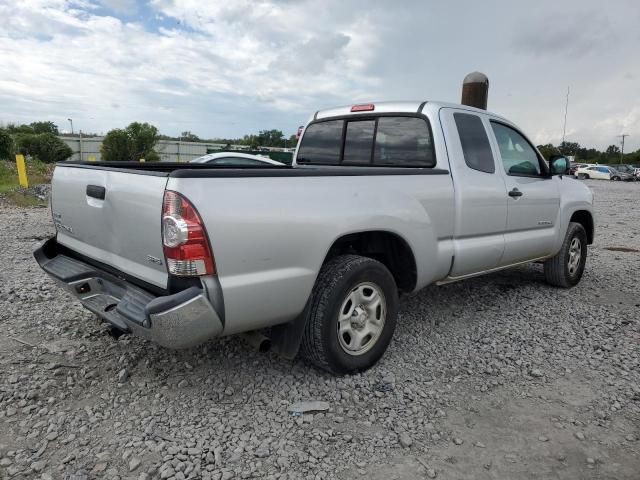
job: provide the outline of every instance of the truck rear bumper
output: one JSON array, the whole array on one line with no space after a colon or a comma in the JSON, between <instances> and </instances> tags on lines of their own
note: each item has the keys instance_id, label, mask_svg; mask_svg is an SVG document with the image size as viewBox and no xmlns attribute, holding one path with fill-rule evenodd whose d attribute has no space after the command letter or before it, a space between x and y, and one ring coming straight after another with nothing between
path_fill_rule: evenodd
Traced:
<instances>
[{"instance_id":1,"label":"truck rear bumper","mask_svg":"<svg viewBox=\"0 0 640 480\"><path fill-rule=\"evenodd\" d=\"M41 268L78 299L83 306L119 329L130 332L166 347L178 349L192 347L220 334L223 329L221 320L202 288L192 287L172 295L158 296L123 279L83 261L60 252L55 237L48 240L34 252L34 256Z\"/></svg>"}]
</instances>

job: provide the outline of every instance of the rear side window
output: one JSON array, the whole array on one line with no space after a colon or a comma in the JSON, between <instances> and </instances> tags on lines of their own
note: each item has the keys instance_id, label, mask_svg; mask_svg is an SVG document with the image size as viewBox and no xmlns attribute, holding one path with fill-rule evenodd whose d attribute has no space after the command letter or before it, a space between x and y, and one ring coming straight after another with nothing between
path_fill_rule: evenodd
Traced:
<instances>
[{"instance_id":1,"label":"rear side window","mask_svg":"<svg viewBox=\"0 0 640 480\"><path fill-rule=\"evenodd\" d=\"M458 132L466 164L472 169L488 173L495 173L495 163L486 131L481 119L477 115L461 113L454 113L454 118Z\"/></svg>"},{"instance_id":2,"label":"rear side window","mask_svg":"<svg viewBox=\"0 0 640 480\"><path fill-rule=\"evenodd\" d=\"M308 126L304 134L297 157L298 162L302 163L334 165L340 163L343 123L342 119L312 124Z\"/></svg>"},{"instance_id":3,"label":"rear side window","mask_svg":"<svg viewBox=\"0 0 640 480\"><path fill-rule=\"evenodd\" d=\"M423 118L408 116L390 116L370 117L350 118L312 123L305 131L297 156L297 162L301 164L319 164L368 166L433 167L436 163L432 136L427 122ZM341 137L344 130L344 139Z\"/></svg>"},{"instance_id":4,"label":"rear side window","mask_svg":"<svg viewBox=\"0 0 640 480\"><path fill-rule=\"evenodd\" d=\"M436 163L431 135L426 122L422 118L412 117L379 117L375 145L374 164L382 166L398 166L433 167Z\"/></svg>"}]
</instances>

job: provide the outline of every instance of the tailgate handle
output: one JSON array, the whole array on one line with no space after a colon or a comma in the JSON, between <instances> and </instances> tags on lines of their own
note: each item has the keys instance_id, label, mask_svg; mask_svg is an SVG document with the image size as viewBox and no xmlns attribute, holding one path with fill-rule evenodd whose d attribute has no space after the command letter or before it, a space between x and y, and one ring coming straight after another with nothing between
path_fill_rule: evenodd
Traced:
<instances>
[{"instance_id":1,"label":"tailgate handle","mask_svg":"<svg viewBox=\"0 0 640 480\"><path fill-rule=\"evenodd\" d=\"M105 187L94 185L87 185L86 190L86 195L97 199L104 200L106 195L106 191Z\"/></svg>"}]
</instances>

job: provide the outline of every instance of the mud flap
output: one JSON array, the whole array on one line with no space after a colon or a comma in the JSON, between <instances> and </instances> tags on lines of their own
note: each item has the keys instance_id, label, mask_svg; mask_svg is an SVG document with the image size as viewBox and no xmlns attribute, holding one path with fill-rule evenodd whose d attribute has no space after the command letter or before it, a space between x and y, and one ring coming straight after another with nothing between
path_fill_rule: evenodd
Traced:
<instances>
[{"instance_id":1,"label":"mud flap","mask_svg":"<svg viewBox=\"0 0 640 480\"><path fill-rule=\"evenodd\" d=\"M271 350L283 357L290 360L295 358L298 352L302 340L310 306L310 300L307 302L303 311L298 317L290 322L272 327L270 336L271 342Z\"/></svg>"}]
</instances>

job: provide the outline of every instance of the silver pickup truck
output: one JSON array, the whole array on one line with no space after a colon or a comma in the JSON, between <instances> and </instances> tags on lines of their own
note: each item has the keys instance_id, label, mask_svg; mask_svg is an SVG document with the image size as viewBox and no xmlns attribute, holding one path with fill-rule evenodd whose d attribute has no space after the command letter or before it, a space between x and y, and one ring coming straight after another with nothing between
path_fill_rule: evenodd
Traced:
<instances>
[{"instance_id":1,"label":"silver pickup truck","mask_svg":"<svg viewBox=\"0 0 640 480\"><path fill-rule=\"evenodd\" d=\"M84 306L115 327L172 348L190 347L217 336L259 331L270 338L273 348L289 359L299 352L318 366L339 374L366 369L383 356L395 329L399 295L431 285L452 282L528 262L543 262L546 279L551 285L567 288L579 283L594 234L592 195L588 187L566 175L568 160L560 156L547 163L516 125L497 115L462 105L415 101L378 103L340 107L316 112L303 131L292 166L238 167L167 163L59 163L52 179L51 209L57 233L34 253L40 267L71 291Z\"/></svg>"}]
</instances>

